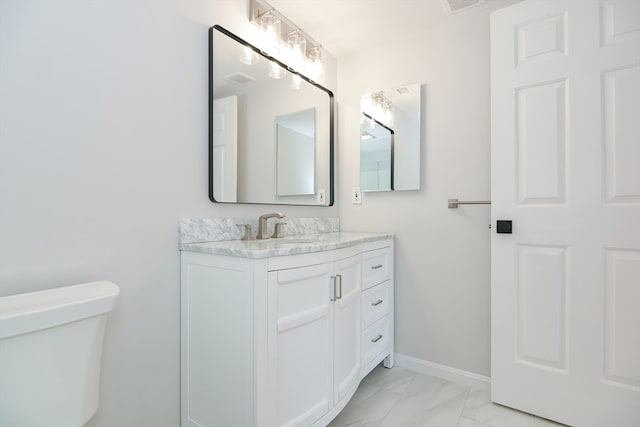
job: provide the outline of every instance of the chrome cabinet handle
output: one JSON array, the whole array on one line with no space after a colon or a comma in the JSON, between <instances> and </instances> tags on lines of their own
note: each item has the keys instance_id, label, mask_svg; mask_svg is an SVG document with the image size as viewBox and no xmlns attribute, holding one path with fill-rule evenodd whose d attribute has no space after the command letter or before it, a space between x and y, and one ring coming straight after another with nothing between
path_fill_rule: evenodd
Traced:
<instances>
[{"instance_id":1,"label":"chrome cabinet handle","mask_svg":"<svg viewBox=\"0 0 640 427\"><path fill-rule=\"evenodd\" d=\"M383 335L377 335L375 338L371 339L371 342L374 343L378 342L381 338L382 340Z\"/></svg>"},{"instance_id":2,"label":"chrome cabinet handle","mask_svg":"<svg viewBox=\"0 0 640 427\"><path fill-rule=\"evenodd\" d=\"M384 266L381 264L377 264L379 265L371 266L371 269L375 269L373 270L381 268Z\"/></svg>"},{"instance_id":3,"label":"chrome cabinet handle","mask_svg":"<svg viewBox=\"0 0 640 427\"><path fill-rule=\"evenodd\" d=\"M330 301L336 301L336 276L330 276L330 278L332 282L332 286L330 294Z\"/></svg>"},{"instance_id":4,"label":"chrome cabinet handle","mask_svg":"<svg viewBox=\"0 0 640 427\"><path fill-rule=\"evenodd\" d=\"M341 299L342 297L342 275L338 274L337 276L336 274L336 278L338 278L339 282L339 288L338 286L339 292L339 294L336 294L336 299Z\"/></svg>"},{"instance_id":5,"label":"chrome cabinet handle","mask_svg":"<svg viewBox=\"0 0 640 427\"><path fill-rule=\"evenodd\" d=\"M382 302L383 304L383 300L379 299L375 302L371 303L371 306L377 306L381 304Z\"/></svg>"}]
</instances>

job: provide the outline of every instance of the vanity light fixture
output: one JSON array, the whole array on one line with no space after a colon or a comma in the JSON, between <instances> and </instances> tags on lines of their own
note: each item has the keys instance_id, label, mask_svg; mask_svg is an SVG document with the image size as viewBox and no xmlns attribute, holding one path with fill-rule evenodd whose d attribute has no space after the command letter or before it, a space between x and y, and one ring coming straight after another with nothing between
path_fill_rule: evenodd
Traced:
<instances>
[{"instance_id":1,"label":"vanity light fixture","mask_svg":"<svg viewBox=\"0 0 640 427\"><path fill-rule=\"evenodd\" d=\"M268 55L286 64L289 69L305 76L317 83L323 82L323 58L321 45L315 41L289 20L263 0L249 0L249 20L264 32L261 49Z\"/></svg>"}]
</instances>

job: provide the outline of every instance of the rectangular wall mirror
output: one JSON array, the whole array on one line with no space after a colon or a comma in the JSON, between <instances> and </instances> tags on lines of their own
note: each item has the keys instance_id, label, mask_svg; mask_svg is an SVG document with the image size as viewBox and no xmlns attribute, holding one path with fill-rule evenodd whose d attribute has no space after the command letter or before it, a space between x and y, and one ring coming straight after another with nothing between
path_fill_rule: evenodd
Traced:
<instances>
[{"instance_id":1,"label":"rectangular wall mirror","mask_svg":"<svg viewBox=\"0 0 640 427\"><path fill-rule=\"evenodd\" d=\"M392 89L379 91L362 96L361 101L360 130L360 189L365 192L384 191L420 190L421 112L421 85L417 83Z\"/></svg>"},{"instance_id":2,"label":"rectangular wall mirror","mask_svg":"<svg viewBox=\"0 0 640 427\"><path fill-rule=\"evenodd\" d=\"M209 197L214 202L329 206L333 204L333 96L332 92L300 75L222 27L214 25L209 32L210 107L209 122Z\"/></svg>"}]
</instances>

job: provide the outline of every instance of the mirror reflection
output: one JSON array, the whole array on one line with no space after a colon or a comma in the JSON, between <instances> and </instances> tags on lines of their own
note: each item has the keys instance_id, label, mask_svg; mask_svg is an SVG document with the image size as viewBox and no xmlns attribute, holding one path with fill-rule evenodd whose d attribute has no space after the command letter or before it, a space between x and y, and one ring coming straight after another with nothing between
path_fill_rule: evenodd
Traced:
<instances>
[{"instance_id":1,"label":"mirror reflection","mask_svg":"<svg viewBox=\"0 0 640 427\"><path fill-rule=\"evenodd\" d=\"M214 202L310 205L331 205L333 201L332 155L333 151L333 94L325 88L307 80L223 28L216 25L210 29L210 132L209 186L210 198Z\"/></svg>"},{"instance_id":2,"label":"mirror reflection","mask_svg":"<svg viewBox=\"0 0 640 427\"><path fill-rule=\"evenodd\" d=\"M366 113L362 113L360 156L360 165L361 177L360 181L361 191L389 191L393 189L393 145L394 131L390 128L375 119Z\"/></svg>"},{"instance_id":3,"label":"mirror reflection","mask_svg":"<svg viewBox=\"0 0 640 427\"><path fill-rule=\"evenodd\" d=\"M362 191L385 191L416 190L420 189L421 101L421 85L417 83L363 95L361 99L360 142L360 178Z\"/></svg>"},{"instance_id":4,"label":"mirror reflection","mask_svg":"<svg viewBox=\"0 0 640 427\"><path fill-rule=\"evenodd\" d=\"M312 108L280 116L275 118L276 130L276 140L277 160L276 164L277 178L276 187L278 196L307 195L314 194L315 162L315 109Z\"/></svg>"}]
</instances>

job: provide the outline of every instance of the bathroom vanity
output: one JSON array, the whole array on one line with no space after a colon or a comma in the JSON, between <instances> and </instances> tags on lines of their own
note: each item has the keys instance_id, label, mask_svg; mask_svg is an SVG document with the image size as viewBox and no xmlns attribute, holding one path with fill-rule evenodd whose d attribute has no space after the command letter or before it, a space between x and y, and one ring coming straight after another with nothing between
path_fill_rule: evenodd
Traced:
<instances>
[{"instance_id":1,"label":"bathroom vanity","mask_svg":"<svg viewBox=\"0 0 640 427\"><path fill-rule=\"evenodd\" d=\"M326 426L346 405L361 381L382 360L387 368L393 366L393 237L387 234L333 232L265 240L191 243L181 245L181 387L182 426L233 426L280 427Z\"/></svg>"}]
</instances>

